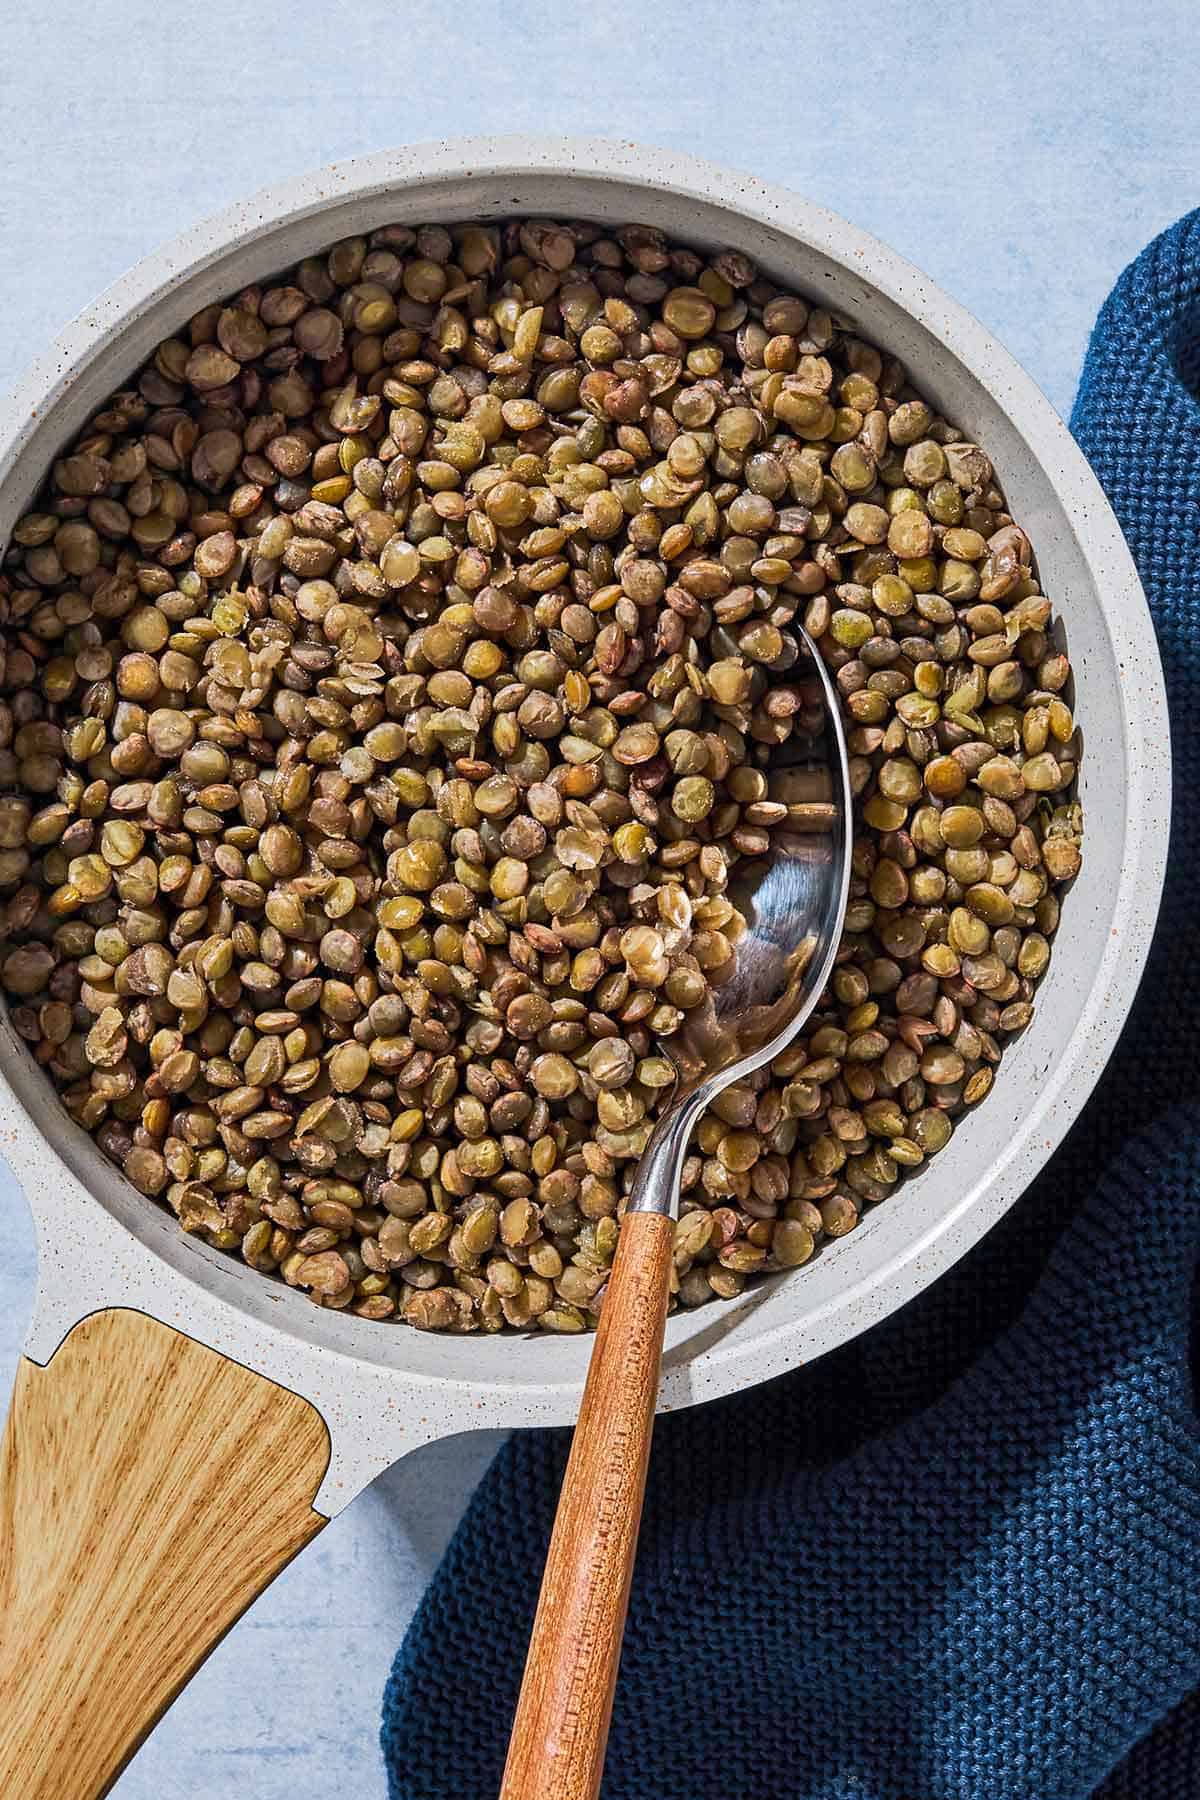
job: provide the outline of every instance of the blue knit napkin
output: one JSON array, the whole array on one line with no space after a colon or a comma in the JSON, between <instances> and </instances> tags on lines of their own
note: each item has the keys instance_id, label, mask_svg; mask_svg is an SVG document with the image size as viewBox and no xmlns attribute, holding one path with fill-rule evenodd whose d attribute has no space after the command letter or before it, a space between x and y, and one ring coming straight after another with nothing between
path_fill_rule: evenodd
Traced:
<instances>
[{"instance_id":1,"label":"blue knit napkin","mask_svg":"<svg viewBox=\"0 0 1200 1800\"><path fill-rule=\"evenodd\" d=\"M1200 1236L1196 1127L1200 955L1200 211L1154 242L1121 278L1095 326L1072 423L1126 531L1150 598L1165 662L1175 735L1176 833L1161 925L1130 1025L1095 1096L1042 1177L980 1246L916 1303L818 1364L741 1395L659 1421L603 1791L606 1800L1199 1800L1200 1769L1200 1440L1188 1359L1190 1313ZM502 1450L478 1491L399 1652L385 1696L382 1741L393 1800L487 1800L497 1792L568 1439L565 1432L521 1432Z\"/></svg>"}]
</instances>

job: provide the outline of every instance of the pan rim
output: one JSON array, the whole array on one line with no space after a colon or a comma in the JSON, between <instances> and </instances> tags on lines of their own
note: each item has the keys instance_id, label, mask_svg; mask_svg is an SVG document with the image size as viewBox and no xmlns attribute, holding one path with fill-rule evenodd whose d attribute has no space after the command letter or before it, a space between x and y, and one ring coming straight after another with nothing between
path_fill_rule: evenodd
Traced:
<instances>
[{"instance_id":1,"label":"pan rim","mask_svg":"<svg viewBox=\"0 0 1200 1800\"><path fill-rule=\"evenodd\" d=\"M1029 1111L1001 1154L926 1229L903 1241L881 1264L850 1277L852 1237L838 1250L848 1278L818 1305L805 1305L803 1274L775 1278L740 1299L671 1320L660 1405L665 1409L732 1391L820 1355L873 1324L930 1284L997 1221L1036 1174L1084 1103L1116 1041L1140 979L1162 890L1169 828L1170 766L1165 691L1146 602L1127 548L1098 482L1063 424L1031 379L982 326L909 263L867 233L783 188L687 156L617 140L519 136L417 145L353 159L267 188L181 234L121 277L39 357L0 414L0 489L98 361L185 284L299 223L427 184L444 193L484 181L499 195L525 181L602 185L632 202L673 201L726 215L733 243L746 225L812 253L907 315L1007 417L1069 521L1121 676L1114 693L1127 791L1120 886L1113 900L1114 940L1097 965L1071 1041L1038 1088ZM172 1307L214 1300L242 1315L247 1329L285 1360L294 1341L389 1373L432 1397L454 1388L468 1424L510 1424L568 1419L580 1390L590 1341L554 1342L555 1373L533 1373L526 1350L547 1340L501 1338L490 1354L482 1338L433 1339L314 1308L298 1294L279 1289L288 1305L253 1305L241 1288L272 1289L258 1274L181 1238L178 1259L149 1246L175 1278L169 1286ZM47 1232L68 1189L74 1202L113 1212L74 1171L45 1130L31 1133L29 1108L0 1068L0 1127L39 1223L45 1272ZM794 1299L783 1318L737 1328L783 1286Z\"/></svg>"}]
</instances>

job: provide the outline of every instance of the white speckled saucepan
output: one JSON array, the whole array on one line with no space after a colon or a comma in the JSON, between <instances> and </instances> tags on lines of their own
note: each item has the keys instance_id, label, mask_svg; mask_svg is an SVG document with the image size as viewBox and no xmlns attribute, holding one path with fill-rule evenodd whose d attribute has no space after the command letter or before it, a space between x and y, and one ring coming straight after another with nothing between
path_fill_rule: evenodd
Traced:
<instances>
[{"instance_id":1,"label":"white speckled saucepan","mask_svg":"<svg viewBox=\"0 0 1200 1800\"><path fill-rule=\"evenodd\" d=\"M0 543L29 502L57 450L158 345L202 307L344 237L382 225L530 214L652 224L697 246L740 248L776 279L827 306L907 363L919 388L992 456L1014 513L1032 535L1043 581L1066 628L1084 737L1085 868L1069 898L1031 1027L1007 1053L993 1092L932 1162L809 1267L750 1288L740 1299L670 1319L660 1405L665 1411L733 1391L817 1357L875 1323L937 1278L1011 1206L1073 1121L1111 1051L1135 992L1155 918L1166 856L1170 775L1165 695L1151 623L1130 556L1099 486L1064 426L1029 378L977 323L911 266L863 232L787 192L688 158L625 143L514 138L424 146L352 161L268 190L188 232L117 282L42 358L0 416ZM101 1479L62 1471L98 1454L91 1412L114 1414L112 1354L128 1375L149 1358L149 1380L177 1334L243 1367L256 1397L300 1395L323 1419L330 1443L303 1496L312 1515L332 1516L392 1461L431 1439L480 1426L544 1425L572 1420L588 1359L590 1338L425 1335L314 1307L305 1297L180 1233L176 1222L133 1190L63 1113L49 1084L6 1023L0 1035L0 1148L26 1191L39 1230L39 1285L16 1411L5 1484L9 1501ZM80 1732L105 1739L92 1760L77 1757L71 1778L29 1745L47 1736L41 1719L10 1750L12 1792L64 1796L97 1792L210 1645L276 1569L251 1570L239 1592L215 1604L187 1646L159 1646L142 1698L124 1726L89 1722L85 1695L67 1684ZM170 1478L178 1503L202 1518L218 1434L200 1406L179 1422ZM58 1586L79 1579L78 1551L64 1541L34 1576L8 1565L37 1630L43 1613L59 1618ZM138 1344L93 1334L69 1371L66 1334L112 1309L160 1325ZM162 1608L197 1612L196 1578L164 1563L154 1576ZM157 1555L122 1518L128 1538L115 1570ZM99 1597L87 1616L108 1633L135 1631ZM226 1553L235 1562L253 1523L241 1520ZM40 1472L41 1490L21 1490L22 1470Z\"/></svg>"}]
</instances>

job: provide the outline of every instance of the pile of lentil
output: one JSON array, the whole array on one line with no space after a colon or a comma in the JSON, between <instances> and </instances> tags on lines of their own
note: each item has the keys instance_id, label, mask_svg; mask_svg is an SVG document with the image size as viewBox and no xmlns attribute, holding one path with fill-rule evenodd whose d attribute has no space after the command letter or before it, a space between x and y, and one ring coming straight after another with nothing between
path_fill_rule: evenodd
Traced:
<instances>
[{"instance_id":1,"label":"pile of lentil","mask_svg":"<svg viewBox=\"0 0 1200 1800\"><path fill-rule=\"evenodd\" d=\"M915 394L901 365L731 252L706 257L647 228L533 221L376 230L199 313L108 401L56 463L0 562L6 664L0 704L0 977L18 1030L101 1150L193 1233L334 1308L434 1329L586 1329L598 1314L635 1163L673 1080L669 1040L728 965L741 922L724 892L732 866L802 820L814 794L775 754L814 725L793 623L803 620L836 678L845 709L857 810L852 893L830 991L801 1041L718 1100L696 1130L676 1236L675 1303L736 1295L755 1273L800 1265L949 1140L955 1120L987 1093L1005 1040L1025 1027L1060 912L1055 890L1081 866L1069 676L1025 534L1008 514L989 459Z\"/></svg>"}]
</instances>

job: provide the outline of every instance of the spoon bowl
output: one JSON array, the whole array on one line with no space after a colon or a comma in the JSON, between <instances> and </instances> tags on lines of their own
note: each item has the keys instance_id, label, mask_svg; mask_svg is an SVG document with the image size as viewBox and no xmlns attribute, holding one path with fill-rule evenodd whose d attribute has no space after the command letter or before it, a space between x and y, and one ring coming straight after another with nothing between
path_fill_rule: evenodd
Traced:
<instances>
[{"instance_id":1,"label":"spoon bowl","mask_svg":"<svg viewBox=\"0 0 1200 1800\"><path fill-rule=\"evenodd\" d=\"M852 800L847 749L836 690L809 634L795 626L811 667L810 684L818 707L819 727L810 738L791 741L780 787L795 795L763 855L738 864L727 896L746 924L708 994L664 1046L679 1078L670 1104L661 1114L640 1161L628 1210L675 1214L680 1172L694 1122L722 1090L779 1056L796 1035L818 1004L837 956L850 881L852 837Z\"/></svg>"}]
</instances>

